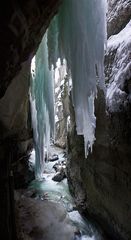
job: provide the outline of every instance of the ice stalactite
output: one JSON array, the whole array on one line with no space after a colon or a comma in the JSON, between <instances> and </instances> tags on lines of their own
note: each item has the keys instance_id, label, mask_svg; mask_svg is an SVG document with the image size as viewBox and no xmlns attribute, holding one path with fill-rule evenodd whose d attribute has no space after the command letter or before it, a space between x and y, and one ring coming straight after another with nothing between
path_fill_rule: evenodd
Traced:
<instances>
[{"instance_id":1,"label":"ice stalactite","mask_svg":"<svg viewBox=\"0 0 131 240\"><path fill-rule=\"evenodd\" d=\"M35 61L31 63L34 65L34 73L32 74L31 85L30 97L31 101L32 117L32 121L34 136L34 141L35 153L36 165L35 163L36 169L36 177L39 178L42 176L44 164L44 157L45 159L44 152L44 151L46 147L48 153L48 151L50 138L53 134L54 130L54 95L53 84L52 71L49 70L48 58L47 39L47 35L46 33L40 45L35 57Z\"/></svg>"},{"instance_id":2,"label":"ice stalactite","mask_svg":"<svg viewBox=\"0 0 131 240\"><path fill-rule=\"evenodd\" d=\"M106 0L64 0L58 14L53 20L49 28L48 35L48 46L50 66L55 63L59 56L61 60L66 59L68 68L71 72L72 81L73 85L73 100L76 118L76 123L77 133L80 135L84 135L85 147L85 154L87 157L89 149L91 150L95 139L95 125L96 119L94 113L94 100L97 94L97 84L105 91L104 78L104 48L106 40Z\"/></svg>"}]
</instances>

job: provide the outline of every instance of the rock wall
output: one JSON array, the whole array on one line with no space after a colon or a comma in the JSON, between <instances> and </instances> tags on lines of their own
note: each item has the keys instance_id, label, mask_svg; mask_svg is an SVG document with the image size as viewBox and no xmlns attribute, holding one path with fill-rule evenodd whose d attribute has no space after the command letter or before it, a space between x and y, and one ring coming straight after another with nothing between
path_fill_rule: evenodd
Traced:
<instances>
[{"instance_id":1,"label":"rock wall","mask_svg":"<svg viewBox=\"0 0 131 240\"><path fill-rule=\"evenodd\" d=\"M30 61L26 61L22 66L20 73L14 78L9 86L6 91L4 96L0 99L0 113L1 111L0 120L2 128L1 129L0 141L2 142L6 139L9 139L10 143L12 146L12 154L13 154L11 162L11 169L14 173L15 179L15 185L20 186L21 186L25 184L25 178L27 178L28 172L28 168L26 162L24 161L25 157L27 158L29 150L33 144L32 139L32 131L30 119L30 115L29 92L30 70ZM19 159L21 159L21 171L20 168ZM22 181L20 181L20 177L22 173ZM25 166L24 171L22 170L23 166ZM24 156L24 158L21 157ZM17 165L18 162L18 167ZM16 177L17 174L17 179Z\"/></svg>"},{"instance_id":2,"label":"rock wall","mask_svg":"<svg viewBox=\"0 0 131 240\"><path fill-rule=\"evenodd\" d=\"M131 195L130 191L131 181L131 162L130 164L131 154L130 146L131 140L131 130L129 117L131 112L119 113L121 114L106 115L105 111L104 97L100 92L99 99L96 104L97 125L96 132L96 140L93 148L93 152L91 152L86 160L84 156L84 142L82 136L77 136L73 128L68 138L68 145L69 153L68 166L68 179L71 191L74 194L76 203L80 210L84 212L87 216L89 215L95 219L109 235L115 239L123 239L128 240L131 238L130 223L130 218L131 210L130 205Z\"/></svg>"},{"instance_id":3,"label":"rock wall","mask_svg":"<svg viewBox=\"0 0 131 240\"><path fill-rule=\"evenodd\" d=\"M108 4L107 24L108 37L110 37L112 35L119 33L126 25L129 21L131 17L131 4L130 0L107 0Z\"/></svg>"},{"instance_id":4,"label":"rock wall","mask_svg":"<svg viewBox=\"0 0 131 240\"><path fill-rule=\"evenodd\" d=\"M66 73L66 67L65 65L61 65L59 68L59 77L57 82L55 86L55 145L60 146L58 147L66 148L67 142L67 121L69 114L69 98L68 91L69 93L68 79L69 77Z\"/></svg>"},{"instance_id":5,"label":"rock wall","mask_svg":"<svg viewBox=\"0 0 131 240\"><path fill-rule=\"evenodd\" d=\"M105 58L105 71L107 90L106 98L100 89L95 103L96 115L96 140L94 144L92 153L90 153L86 160L84 156L84 146L83 137L76 134L74 121L72 121L71 130L68 134L68 149L69 153L68 166L68 179L71 190L75 197L77 205L81 211L95 219L102 227L109 236L114 239L118 239L131 240L131 226L130 222L131 210L130 204L131 198L131 147L130 149L131 141L131 87L130 89L131 75L131 23L127 19L127 7L131 7L130 1L124 1L124 5L119 1L110 1L110 8L108 16L108 34L117 34L108 38L107 46L107 50ZM119 5L119 11L113 14L114 10L118 8ZM117 28L116 21L118 22L119 28ZM74 116L72 108L71 112ZM112 22L109 21L112 18Z\"/></svg>"},{"instance_id":6,"label":"rock wall","mask_svg":"<svg viewBox=\"0 0 131 240\"><path fill-rule=\"evenodd\" d=\"M0 84L0 97L3 96L7 88L11 81L14 77L19 71L21 67L21 63L25 62L27 59L31 59L36 51L41 40L52 18L58 10L58 6L61 0L51 0L47 1L39 0L19 1L17 0L12 2L11 0L9 1L3 1L1 8L2 15L1 16L1 32L0 47L1 47L0 51L1 55L0 64L0 77L1 75Z\"/></svg>"},{"instance_id":7,"label":"rock wall","mask_svg":"<svg viewBox=\"0 0 131 240\"><path fill-rule=\"evenodd\" d=\"M0 214L1 218L0 223L0 235L1 239L6 239L15 240L16 238L15 228L14 207L13 191L14 187L14 181L13 172L15 176L15 181L19 186L28 180L26 177L24 180L24 175L19 174L22 172L26 173L25 169L27 169L27 161L25 164L25 156L27 157L29 150L32 146L32 134L30 116L29 95L28 97L29 85L30 61L34 55L45 32L52 18L57 12L60 0L51 0L45 1L41 0L17 1L18 0L13 1L2 1L1 8L1 26L0 30L1 34L0 43L0 118L0 187L1 191L0 196ZM19 160L17 166L17 160Z\"/></svg>"},{"instance_id":8,"label":"rock wall","mask_svg":"<svg viewBox=\"0 0 131 240\"><path fill-rule=\"evenodd\" d=\"M13 175L15 175L15 183L20 184L18 176L16 179L16 171L14 172L14 165L17 166L17 160L21 157L26 154L32 140L32 135L30 123L29 118L29 103L28 92L29 88L30 68L30 63L28 61L24 63L20 72L12 81L8 87L4 95L0 100L0 113L1 111L0 120L0 171L1 171L0 175L1 199L0 197L1 220L0 231L2 231L3 238L12 239L16 239L15 232L15 222L13 212L13 197L14 179ZM22 181L25 182L24 176L27 174L24 170Z\"/></svg>"},{"instance_id":9,"label":"rock wall","mask_svg":"<svg viewBox=\"0 0 131 240\"><path fill-rule=\"evenodd\" d=\"M32 135L30 123L30 114L28 93L29 83L29 69L30 61L37 49L42 37L46 30L53 16L57 11L61 0L50 0L46 1L40 0L19 1L17 0L13 1L3 1L1 5L1 25L0 52L1 56L0 61L0 146L0 214L1 218L0 223L0 227L1 239L16 239L14 213L13 209L14 207L13 191L14 187L12 170L12 163L27 153L30 146L30 139ZM99 220L107 230L110 228L116 234L120 234L124 239L129 239L130 233L129 222L128 217L130 213L130 207L129 203L130 197L130 147L130 103L123 107L121 112L108 112L108 115L105 115L104 98L101 99L102 104L98 105L97 113L97 129L96 134L98 139L94 145L93 154L90 155L88 161L84 159L83 152L83 140L81 136L78 141L76 134L72 132L74 138L72 142L70 138L70 170L73 166L76 182L78 187L77 194L79 197L78 190L82 189L79 200L84 199L81 205ZM130 6L130 0L122 1L111 1L112 15L108 29L109 35L119 32L126 25L129 20ZM129 98L130 83L129 78L123 89L127 95L127 101ZM105 128L103 128L103 120L101 116L106 119ZM116 32L113 30L116 23L119 25ZM115 11L117 18L114 18L113 10L117 9L120 11ZM112 70L107 65L108 73ZM73 178L70 174L70 178L73 184ZM125 15L122 5L126 11ZM81 148L78 147L81 141Z\"/></svg>"}]
</instances>

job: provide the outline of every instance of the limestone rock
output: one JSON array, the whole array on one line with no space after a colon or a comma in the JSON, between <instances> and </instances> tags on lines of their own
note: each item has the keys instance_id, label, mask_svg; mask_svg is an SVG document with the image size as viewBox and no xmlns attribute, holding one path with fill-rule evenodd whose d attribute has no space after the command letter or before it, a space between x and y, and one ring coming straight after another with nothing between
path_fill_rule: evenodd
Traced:
<instances>
[{"instance_id":1,"label":"limestone rock","mask_svg":"<svg viewBox=\"0 0 131 240\"><path fill-rule=\"evenodd\" d=\"M1 219L0 229L1 235L1 239L16 239L15 230L13 204L13 176L11 163L17 161L21 156L26 154L30 144L29 144L28 140L32 138L31 122L28 92L29 92L29 74L30 62L35 53L44 34L51 20L56 13L61 0L51 0L45 1L41 0L21 1L15 0L17 1L8 0L10 1L3 1L1 7L1 25L0 32L1 30L0 47L0 100L0 186L2 199L0 197Z\"/></svg>"},{"instance_id":2,"label":"limestone rock","mask_svg":"<svg viewBox=\"0 0 131 240\"><path fill-rule=\"evenodd\" d=\"M2 3L1 10L4 14L1 15L1 35L0 44L1 48L0 53L1 51L0 68L0 97L3 96L7 88L12 80L20 70L21 64L27 60L31 60L36 51L43 36L51 20L56 13L58 9L59 3L60 5L60 0L53 0L45 1L41 0L37 1L36 0L30 1L17 1L13 2L10 0L8 2L8 8L6 2Z\"/></svg>"},{"instance_id":3,"label":"limestone rock","mask_svg":"<svg viewBox=\"0 0 131 240\"><path fill-rule=\"evenodd\" d=\"M96 132L95 134L96 140L94 144L92 153L89 154L86 160L84 156L84 151L83 136L77 136L74 124L74 117L71 118L71 130L68 134L68 145L69 155L67 169L69 186L75 197L75 201L77 205L84 213L93 217L111 237L118 239L131 240L131 234L130 220L131 210L130 204L131 200L131 193L130 189L131 183L131 147L131 86L130 88L131 75L131 22L127 22L124 17L120 19L123 23L117 30L117 23L115 23L118 19L118 26L119 24L119 18L123 13L125 4L131 1L111 1L113 5L111 10L114 14L116 3L123 3L122 14L121 11L121 5L119 5L120 9L120 13L116 12L114 16L114 30L116 26L116 32L120 30L124 25L124 29L117 34L109 38L107 44L107 50L105 58L105 71L107 90L107 95L105 100L104 94L99 90L95 103L96 125ZM72 117L74 115L73 108L70 108ZM111 19L113 15L110 15ZM115 18L117 14L117 20Z\"/></svg>"},{"instance_id":4,"label":"limestone rock","mask_svg":"<svg viewBox=\"0 0 131 240\"><path fill-rule=\"evenodd\" d=\"M60 157L56 154L54 154L47 160L51 162L58 160L59 158Z\"/></svg>"},{"instance_id":5,"label":"limestone rock","mask_svg":"<svg viewBox=\"0 0 131 240\"><path fill-rule=\"evenodd\" d=\"M55 85L55 125L56 129L55 134L55 145L64 149L65 147L66 149L66 145L67 127L67 121L69 114L69 104L68 85L68 80L69 76L68 75L67 77L65 72L66 66L64 65L62 66L60 66L58 72L59 70L59 77L57 82Z\"/></svg>"},{"instance_id":6,"label":"limestone rock","mask_svg":"<svg viewBox=\"0 0 131 240\"><path fill-rule=\"evenodd\" d=\"M108 37L115 34L119 33L127 24L129 21L131 17L131 4L130 0L108 0L108 8L107 21L107 25Z\"/></svg>"},{"instance_id":7,"label":"limestone rock","mask_svg":"<svg viewBox=\"0 0 131 240\"><path fill-rule=\"evenodd\" d=\"M65 169L64 168L60 168L62 169L58 172L56 174L52 179L54 181L59 182L63 180L65 177L66 179Z\"/></svg>"},{"instance_id":8,"label":"limestone rock","mask_svg":"<svg viewBox=\"0 0 131 240\"><path fill-rule=\"evenodd\" d=\"M31 62L27 61L22 65L22 68L19 74L13 79L4 96L0 100L0 113L1 111L0 120L1 124L3 125L5 130L4 132L4 136L0 136L0 137L4 138L9 136L10 135L19 135L19 138L23 139L26 136L29 129L28 120L29 114L29 90L30 70L30 63Z\"/></svg>"},{"instance_id":9,"label":"limestone rock","mask_svg":"<svg viewBox=\"0 0 131 240\"><path fill-rule=\"evenodd\" d=\"M43 201L37 200L30 198L28 198L23 195L19 195L19 197L17 193L16 208L17 222L18 239L21 240L29 239L32 240L44 240L42 239L51 240L72 240L74 237L74 232L77 230L71 225L70 221L67 216L64 208L60 205L59 204L47 201Z\"/></svg>"}]
</instances>

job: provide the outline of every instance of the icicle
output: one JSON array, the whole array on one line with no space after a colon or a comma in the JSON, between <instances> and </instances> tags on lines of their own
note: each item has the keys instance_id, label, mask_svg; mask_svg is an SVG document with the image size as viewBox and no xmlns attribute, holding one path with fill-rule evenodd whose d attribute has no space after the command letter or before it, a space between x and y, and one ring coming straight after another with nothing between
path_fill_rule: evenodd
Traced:
<instances>
[{"instance_id":1,"label":"icicle","mask_svg":"<svg viewBox=\"0 0 131 240\"><path fill-rule=\"evenodd\" d=\"M36 159L36 178L41 178L43 173L44 163L44 153L45 147L48 151L49 147L50 135L53 135L54 127L54 101L52 73L53 72L49 70L48 58L47 41L47 35L46 33L42 41L36 54L35 60L36 61L31 64L35 65L35 70L31 82L31 92L30 96L31 102L32 116L32 120L34 135L34 140Z\"/></svg>"},{"instance_id":2,"label":"icicle","mask_svg":"<svg viewBox=\"0 0 131 240\"><path fill-rule=\"evenodd\" d=\"M60 10L58 14L53 21L49 30L48 40L49 58L51 63L54 64L54 62L58 56L63 60L64 58L66 59L68 68L71 72L73 88L73 101L75 110L77 130L77 134L83 134L85 142L85 155L87 156L89 149L92 149L92 146L95 139L94 132L95 134L95 126L94 103L94 99L97 93L97 84L99 84L99 87L105 90L104 79L104 70L103 66L104 58L104 47L106 39L106 0L64 0ZM97 82L97 74L99 78L99 82ZM51 44L53 38L53 42L58 44Z\"/></svg>"}]
</instances>

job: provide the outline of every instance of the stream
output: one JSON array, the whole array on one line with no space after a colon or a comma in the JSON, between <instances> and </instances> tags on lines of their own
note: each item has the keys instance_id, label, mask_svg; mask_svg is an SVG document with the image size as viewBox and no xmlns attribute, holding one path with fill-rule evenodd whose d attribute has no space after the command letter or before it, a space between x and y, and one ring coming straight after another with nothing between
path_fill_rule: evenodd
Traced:
<instances>
[{"instance_id":1,"label":"stream","mask_svg":"<svg viewBox=\"0 0 131 240\"><path fill-rule=\"evenodd\" d=\"M46 200L44 199L54 202L56 202L64 206L69 217L71 221L71 224L75 226L78 230L75 237L74 236L74 240L104 240L101 234L91 222L81 216L77 210L72 197L69 191L67 180L66 178L60 182L56 182L52 180L52 178L55 174L56 173L53 167L55 163L65 160L63 149L62 149L52 146L52 152L58 155L59 159L55 161L51 162L46 162L45 164L45 168L43 176L43 179L39 180L33 180L29 186L29 189L32 189L37 191L37 196L42 199L40 200ZM33 150L30 160L33 164L34 162L35 155Z\"/></svg>"}]
</instances>

